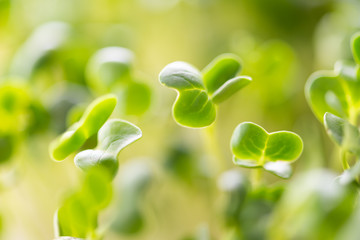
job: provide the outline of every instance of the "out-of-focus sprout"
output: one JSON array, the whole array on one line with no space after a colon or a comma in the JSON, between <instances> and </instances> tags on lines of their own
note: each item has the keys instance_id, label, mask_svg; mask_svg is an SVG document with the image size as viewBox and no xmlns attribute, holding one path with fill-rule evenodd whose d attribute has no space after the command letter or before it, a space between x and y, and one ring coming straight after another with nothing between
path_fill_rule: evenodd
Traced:
<instances>
[{"instance_id":1,"label":"out-of-focus sprout","mask_svg":"<svg viewBox=\"0 0 360 240\"><path fill-rule=\"evenodd\" d=\"M55 215L54 223L55 225L55 237L65 236L69 236L77 238L95 239L98 233L96 233L97 223L97 218L100 210L104 209L110 202L112 198L112 189L111 182L107 173L100 168L93 168L92 170L87 172L83 183L80 189L78 190L66 199Z\"/></svg>"},{"instance_id":2,"label":"out-of-focus sprout","mask_svg":"<svg viewBox=\"0 0 360 240\"><path fill-rule=\"evenodd\" d=\"M80 148L84 144L87 139L97 133L102 126L110 116L114 109L116 105L117 100L115 96L110 94L98 98L91 103L86 110L80 121L74 124L63 134L52 142L50 146L50 154L53 159L59 161L63 160L72 153Z\"/></svg>"},{"instance_id":3,"label":"out-of-focus sprout","mask_svg":"<svg viewBox=\"0 0 360 240\"><path fill-rule=\"evenodd\" d=\"M239 214L240 210L243 205L248 191L249 185L246 178L237 170L229 170L221 175L218 181L218 186L227 196L226 202L224 205L224 217L226 225L230 226L238 223Z\"/></svg>"},{"instance_id":4,"label":"out-of-focus sprout","mask_svg":"<svg viewBox=\"0 0 360 240\"><path fill-rule=\"evenodd\" d=\"M335 174L330 172L317 170L301 175L289 184L271 219L269 229L269 239L285 240L286 239L333 239L337 232L342 228L349 217L353 212L353 208L348 206L353 206L356 201L356 191L349 187L338 184L335 180Z\"/></svg>"},{"instance_id":5,"label":"out-of-focus sprout","mask_svg":"<svg viewBox=\"0 0 360 240\"><path fill-rule=\"evenodd\" d=\"M128 49L120 47L107 47L98 51L93 55L88 64L86 74L87 72L87 83L95 93L102 94L110 92L117 94L119 101L118 105L121 112L126 115L142 116L147 111L151 103L151 90L147 84L135 81L135 79L132 67L134 59L134 54Z\"/></svg>"},{"instance_id":6,"label":"out-of-focus sprout","mask_svg":"<svg viewBox=\"0 0 360 240\"><path fill-rule=\"evenodd\" d=\"M222 54L216 58L201 72L189 64L184 62L174 62L167 65L161 72L159 76L160 83L167 87L175 89L178 95L172 109L172 113L174 118L177 123L183 126L195 128L205 127L210 125L215 121L216 115L216 104L217 104L227 99L239 90L247 85L251 82L251 78L247 76L236 76L241 69L241 64L239 59L236 55L230 54Z\"/></svg>"},{"instance_id":7,"label":"out-of-focus sprout","mask_svg":"<svg viewBox=\"0 0 360 240\"><path fill-rule=\"evenodd\" d=\"M264 129L258 125L249 122L245 122L238 125L234 131L231 141L231 149L234 155L233 161L237 166L252 168L261 168L282 178L290 178L292 171L290 163L296 160L301 155L303 147L302 139L295 133L287 131L281 131L269 133Z\"/></svg>"},{"instance_id":8,"label":"out-of-focus sprout","mask_svg":"<svg viewBox=\"0 0 360 240\"><path fill-rule=\"evenodd\" d=\"M119 234L132 235L139 233L145 227L146 221L141 205L145 194L153 178L153 173L148 163L143 160L134 160L123 165L119 172L120 177L119 182L119 189L120 203L118 206L118 210L117 215L112 225L113 231Z\"/></svg>"},{"instance_id":9,"label":"out-of-focus sprout","mask_svg":"<svg viewBox=\"0 0 360 240\"><path fill-rule=\"evenodd\" d=\"M357 144L359 141L359 131L357 127L360 108L360 98L358 93L360 90L360 33L357 33L352 36L351 46L353 57L356 62L346 61L338 61L335 65L335 71L327 71L317 72L310 76L306 86L305 91L308 102L317 118L324 124L331 138L340 146L342 163L344 170L350 168L346 153L349 152L359 157L359 150Z\"/></svg>"},{"instance_id":10,"label":"out-of-focus sprout","mask_svg":"<svg viewBox=\"0 0 360 240\"><path fill-rule=\"evenodd\" d=\"M8 160L23 138L46 129L48 125L49 118L47 112L38 100L34 97L32 95L28 87L25 85L17 83L11 83L11 79L5 79L3 83L0 86L0 116L1 120L0 133L0 163Z\"/></svg>"},{"instance_id":11,"label":"out-of-focus sprout","mask_svg":"<svg viewBox=\"0 0 360 240\"><path fill-rule=\"evenodd\" d=\"M10 70L10 74L26 79L30 79L38 67L39 68L43 62L44 63L48 61L52 54L64 47L68 42L71 36L72 29L67 23L61 22L50 22L42 25L37 28L18 51L15 56Z\"/></svg>"}]
</instances>

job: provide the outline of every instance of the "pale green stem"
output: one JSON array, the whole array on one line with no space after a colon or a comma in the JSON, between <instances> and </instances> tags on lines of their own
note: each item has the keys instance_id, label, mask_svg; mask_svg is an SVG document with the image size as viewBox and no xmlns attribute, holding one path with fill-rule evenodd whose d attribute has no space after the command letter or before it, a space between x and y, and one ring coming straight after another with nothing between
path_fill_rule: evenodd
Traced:
<instances>
[{"instance_id":1,"label":"pale green stem","mask_svg":"<svg viewBox=\"0 0 360 240\"><path fill-rule=\"evenodd\" d=\"M215 123L214 123L210 126L205 128L205 139L206 149L211 156L213 161L212 166L213 164L213 172L217 174L225 170L226 168L226 162L223 157L221 151L219 147L219 142L218 144L215 128Z\"/></svg>"}]
</instances>

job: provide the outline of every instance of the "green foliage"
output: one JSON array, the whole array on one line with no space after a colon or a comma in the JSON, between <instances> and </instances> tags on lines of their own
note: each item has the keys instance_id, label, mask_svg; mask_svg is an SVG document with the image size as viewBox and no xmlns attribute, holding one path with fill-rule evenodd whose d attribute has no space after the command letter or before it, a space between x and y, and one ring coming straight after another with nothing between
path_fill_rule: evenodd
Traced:
<instances>
[{"instance_id":1,"label":"green foliage","mask_svg":"<svg viewBox=\"0 0 360 240\"><path fill-rule=\"evenodd\" d=\"M335 71L320 71L313 74L309 78L305 88L305 93L308 101L314 113L321 122L325 113L328 112L350 121L352 123L356 121L360 106L360 98L358 93L360 89L360 71L358 58L359 48L359 38L357 34L352 39L352 44L353 56L357 63L357 64L347 61L340 61L335 64Z\"/></svg>"},{"instance_id":2,"label":"green foliage","mask_svg":"<svg viewBox=\"0 0 360 240\"><path fill-rule=\"evenodd\" d=\"M297 159L300 155L303 148L303 144L301 139L297 134L286 131L281 131L270 133L258 125L249 122L245 122L238 125L235 129L231 139L231 149L234 155L234 164L244 167L261 167L270 172L280 177L285 178L290 177L292 171L289 164Z\"/></svg>"},{"instance_id":3,"label":"green foliage","mask_svg":"<svg viewBox=\"0 0 360 240\"><path fill-rule=\"evenodd\" d=\"M251 78L244 76L240 76L236 77L236 75L241 69L240 61L237 56L230 54L222 54L213 60L201 73L196 68L185 62L174 62L167 65L161 72L159 76L160 83L170 88L174 88L178 94L172 110L173 116L177 123L184 126L196 128L205 127L210 125L215 121L216 115L216 104L225 100L242 88L251 82Z\"/></svg>"},{"instance_id":4,"label":"green foliage","mask_svg":"<svg viewBox=\"0 0 360 240\"><path fill-rule=\"evenodd\" d=\"M97 133L98 131L110 116L114 109L117 101L114 95L109 94L99 98L92 102L88 107L80 120L69 128L70 129L53 141L50 146L50 153L51 157L55 160L60 161L64 159L72 153L79 149L85 142L89 138L93 135Z\"/></svg>"},{"instance_id":5,"label":"green foliage","mask_svg":"<svg viewBox=\"0 0 360 240\"><path fill-rule=\"evenodd\" d=\"M120 47L106 47L96 52L89 61L86 72L87 78L87 83L94 92L101 94L112 92L119 96L119 107L121 112L126 115L141 116L148 110L151 104L152 93L150 87L144 83L135 81L133 70L134 54L128 49Z\"/></svg>"},{"instance_id":6,"label":"green foliage","mask_svg":"<svg viewBox=\"0 0 360 240\"><path fill-rule=\"evenodd\" d=\"M87 238L96 235L95 231L97 227L97 222L98 212L106 207L110 203L112 196L112 186L108 174L100 168L97 168L87 172L81 188L66 199L58 210L55 216L55 228L57 236L69 236L77 238Z\"/></svg>"},{"instance_id":7,"label":"green foliage","mask_svg":"<svg viewBox=\"0 0 360 240\"><path fill-rule=\"evenodd\" d=\"M116 174L118 169L118 161L117 159L120 151L125 147L138 139L142 136L141 130L134 125L128 122L120 120L109 120L101 127L98 133L98 150L86 150L81 152L76 155L74 161L76 166L77 166L83 170L86 171L93 168L104 168L113 178Z\"/></svg>"}]
</instances>

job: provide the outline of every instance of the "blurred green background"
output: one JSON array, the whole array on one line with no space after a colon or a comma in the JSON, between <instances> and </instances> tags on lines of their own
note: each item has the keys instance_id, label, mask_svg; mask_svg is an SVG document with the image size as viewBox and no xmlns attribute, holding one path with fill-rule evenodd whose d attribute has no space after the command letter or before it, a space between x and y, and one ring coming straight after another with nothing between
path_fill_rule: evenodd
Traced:
<instances>
[{"instance_id":1,"label":"blurred green background","mask_svg":"<svg viewBox=\"0 0 360 240\"><path fill-rule=\"evenodd\" d=\"M135 60L131 72L132 80L146 85L144 93L132 98L120 91L107 90L118 93L120 102L134 104L145 95L151 99L150 105L137 112L126 111L125 105L112 116L131 121L143 130L143 138L120 154L120 171L114 182L115 193L113 203L101 216L100 221L105 227L110 218L117 223L107 231L105 239L211 239L225 239L230 231L223 221L223 210L228 196L216 186L221 171L236 168L243 176L249 176L249 170L237 168L233 165L229 143L232 132L240 122L249 121L259 124L269 131L290 130L298 133L304 139L304 152L295 165L295 176L312 169L326 167L340 173L341 167L337 152L308 106L304 94L304 85L309 75L316 70L331 69L337 59L351 59L350 36L360 28L360 2L354 0L117 0L0 0L0 75L1 79L0 107L6 109L7 92L15 91L19 96L18 110L12 112L0 111L0 147L9 151L11 156L0 165L0 206L2 239L53 239L53 214L69 191L78 185L81 173L73 164L72 158L60 163L49 160L48 144L72 122L89 102L103 93L89 84L86 67L92 55L101 48L112 46L124 47L133 51ZM158 74L166 64L179 60L188 62L202 70L214 57L225 52L236 53L243 61L243 74L251 76L254 82L220 106L216 122L211 128L215 138L210 140L205 130L184 128L176 124L171 116L171 106L177 94L159 85ZM271 186L285 182L265 173L266 183ZM128 191L137 186L141 190L127 201ZM263 239L262 236L248 235L247 239ZM212 151L213 144L218 145L218 153ZM220 158L222 168L215 167ZM288 238L283 239L317 239L315 238Z\"/></svg>"}]
</instances>

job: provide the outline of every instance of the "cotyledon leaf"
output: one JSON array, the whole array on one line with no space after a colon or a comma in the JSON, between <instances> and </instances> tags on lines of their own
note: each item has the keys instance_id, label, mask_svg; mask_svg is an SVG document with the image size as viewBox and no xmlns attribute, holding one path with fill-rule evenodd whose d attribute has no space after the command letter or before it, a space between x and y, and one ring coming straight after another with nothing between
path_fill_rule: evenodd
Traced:
<instances>
[{"instance_id":1,"label":"cotyledon leaf","mask_svg":"<svg viewBox=\"0 0 360 240\"><path fill-rule=\"evenodd\" d=\"M51 157L55 160L60 161L64 159L83 145L88 138L97 133L97 132L102 126L110 116L114 109L117 101L116 97L112 94L108 94L98 98L91 103L86 110L79 122L75 123L70 129L63 134L52 142L50 146L50 153Z\"/></svg>"},{"instance_id":2,"label":"cotyledon leaf","mask_svg":"<svg viewBox=\"0 0 360 240\"><path fill-rule=\"evenodd\" d=\"M99 130L98 135L98 150L86 150L81 152L76 155L74 161L76 166L77 166L83 170L86 171L95 167L101 167L108 171L113 178L116 174L118 169L118 162L117 158L120 151L125 147L135 141L139 139L142 135L141 130L136 126L126 121L114 119L106 122L103 127Z\"/></svg>"},{"instance_id":3,"label":"cotyledon leaf","mask_svg":"<svg viewBox=\"0 0 360 240\"><path fill-rule=\"evenodd\" d=\"M281 131L270 133L258 125L250 122L245 122L238 125L235 129L231 139L231 148L234 155L234 164L244 167L261 167L270 172L282 178L288 178L291 174L291 168L289 164L300 156L303 148L303 143L300 137L295 133L287 131Z\"/></svg>"},{"instance_id":4,"label":"cotyledon leaf","mask_svg":"<svg viewBox=\"0 0 360 240\"><path fill-rule=\"evenodd\" d=\"M216 110L215 106L204 90L197 89L193 89L180 92L173 106L173 115L176 121L180 124L184 126L192 127L196 128L208 126L214 122L216 117Z\"/></svg>"},{"instance_id":5,"label":"cotyledon leaf","mask_svg":"<svg viewBox=\"0 0 360 240\"><path fill-rule=\"evenodd\" d=\"M220 55L213 60L208 66L206 66L202 72L203 74L204 83L209 94L211 95L216 91L226 82L230 79L234 78L241 69L241 65L240 60L236 55L228 53Z\"/></svg>"},{"instance_id":6,"label":"cotyledon leaf","mask_svg":"<svg viewBox=\"0 0 360 240\"><path fill-rule=\"evenodd\" d=\"M252 81L250 77L246 76L239 76L229 80L226 82L215 91L212 95L212 100L214 103L218 103L222 102L227 99L235 93L247 85Z\"/></svg>"},{"instance_id":7,"label":"cotyledon leaf","mask_svg":"<svg viewBox=\"0 0 360 240\"><path fill-rule=\"evenodd\" d=\"M191 65L185 62L178 61L169 64L160 72L159 77L160 83L165 86L179 90L192 89L204 89L201 73L197 69Z\"/></svg>"}]
</instances>

